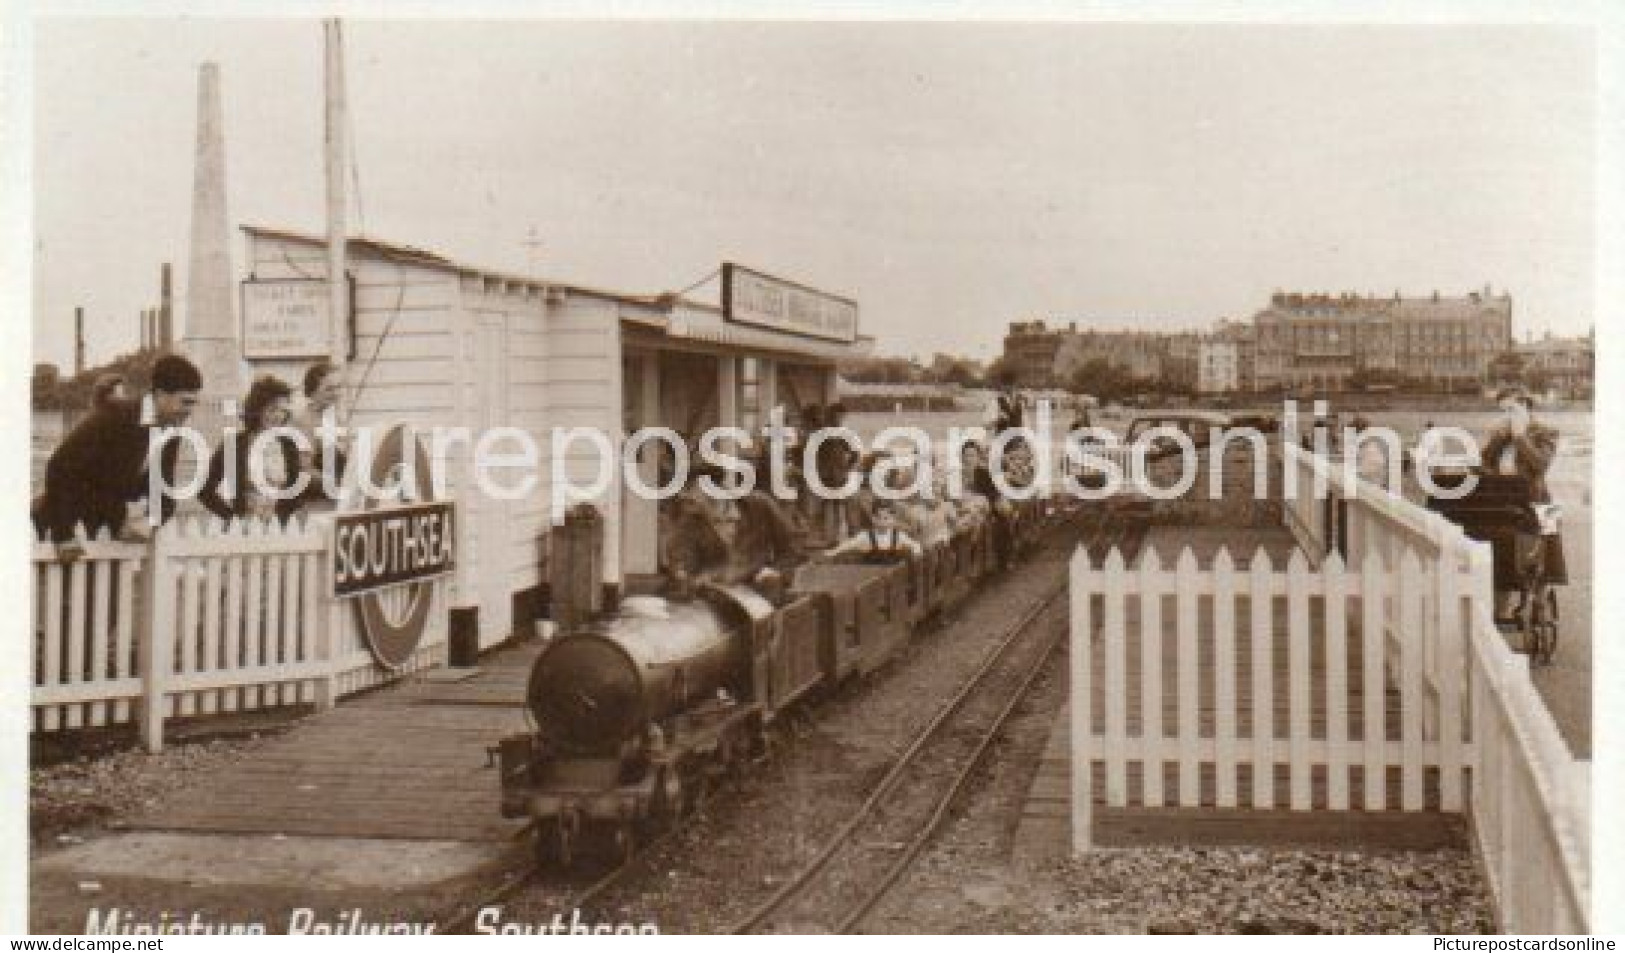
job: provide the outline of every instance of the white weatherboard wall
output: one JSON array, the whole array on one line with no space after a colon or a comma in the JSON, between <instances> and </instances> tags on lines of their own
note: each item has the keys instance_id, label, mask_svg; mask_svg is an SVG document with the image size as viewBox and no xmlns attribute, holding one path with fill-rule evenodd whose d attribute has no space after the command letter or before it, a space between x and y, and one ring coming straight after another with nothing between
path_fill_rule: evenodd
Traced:
<instances>
[{"instance_id":1,"label":"white weatherboard wall","mask_svg":"<svg viewBox=\"0 0 1625 953\"><path fill-rule=\"evenodd\" d=\"M499 286L487 293L486 282L451 265L387 258L352 244L347 265L356 283L356 349L347 369L344 406L350 407L350 427L384 427L397 422L412 422L432 454L432 428L466 428L472 439L495 422L485 409L488 400L503 393L488 382L502 380L509 368L498 366L496 374L480 374L478 333L495 320L499 327L539 323L540 299ZM478 606L482 649L508 636L511 630L511 592L536 583L534 531L528 567L512 565L512 538L534 522L523 520L524 502L494 501L502 510L514 509L513 529L492 532L483 495L472 491L472 442L449 443L446 487L458 506L458 570L448 594L449 606ZM313 240L251 233L249 261L256 279L326 278L323 245ZM256 371L275 373L297 388L309 362L257 362ZM444 607L430 621L432 641L443 642L446 623ZM509 364L516 361L502 340L494 350Z\"/></svg>"},{"instance_id":2,"label":"white weatherboard wall","mask_svg":"<svg viewBox=\"0 0 1625 953\"><path fill-rule=\"evenodd\" d=\"M409 420L425 432L436 425L467 428L472 441L453 445L446 482L460 509L458 571L449 596L451 606L478 606L481 648L505 639L513 630L513 595L541 584L542 538L552 525L554 428L584 427L606 434L618 455L621 417L621 322L624 310L641 320L659 319L660 312L615 297L473 270L455 263L389 258L364 243L349 246L349 268L356 283L357 342L347 373L349 400L356 401L351 424L380 425ZM533 486L521 499L494 499L474 490L473 439L498 426L525 430L536 448ZM314 238L250 231L247 260L253 277L263 280L326 277L325 247ZM594 500L605 516L605 582L621 581L619 493L612 490ZM598 456L584 440L571 446L562 467L577 486L592 482ZM255 362L256 373L274 373L297 388L310 361ZM493 470L493 483L516 487L523 470ZM519 445L509 439L491 445L494 453L516 456Z\"/></svg>"},{"instance_id":3,"label":"white weatherboard wall","mask_svg":"<svg viewBox=\"0 0 1625 953\"><path fill-rule=\"evenodd\" d=\"M348 267L355 281L356 354L349 367L343 407L355 403L346 422L350 427L382 427L407 420L423 429L458 423L452 379L453 330L462 319L455 273L441 268L361 254L352 246ZM325 246L313 240L250 231L246 258L250 278L258 280L327 279ZM370 662L352 611L342 611L335 649L357 659L356 671L339 685L340 694L389 680L391 674ZM406 667L415 669L444 660L447 623L445 605L439 605L431 612L420 655ZM295 408L302 406L302 376L313 360L251 362L255 374L273 373L295 389ZM460 604L461 572L447 595L452 605ZM454 469L448 491L460 497L460 486Z\"/></svg>"},{"instance_id":4,"label":"white weatherboard wall","mask_svg":"<svg viewBox=\"0 0 1625 953\"><path fill-rule=\"evenodd\" d=\"M550 428L590 428L607 436L618 456L622 439L621 428L622 415L621 312L625 305L606 298L570 293L561 305L549 311L547 325L547 372ZM593 502L604 515L604 582L617 583L621 580L619 469L615 469L609 486ZM560 469L575 486L590 484L598 470L597 454L586 441L575 441L567 449ZM542 435L549 441L545 447L545 472L551 475L553 464L551 433ZM553 489L550 478L546 484L550 500Z\"/></svg>"}]
</instances>

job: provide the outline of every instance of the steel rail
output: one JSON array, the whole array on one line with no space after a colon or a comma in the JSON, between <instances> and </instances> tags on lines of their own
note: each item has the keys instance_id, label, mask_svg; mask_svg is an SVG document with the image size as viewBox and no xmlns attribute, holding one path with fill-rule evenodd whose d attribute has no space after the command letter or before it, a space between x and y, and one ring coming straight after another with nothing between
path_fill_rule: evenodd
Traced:
<instances>
[{"instance_id":1,"label":"steel rail","mask_svg":"<svg viewBox=\"0 0 1625 953\"><path fill-rule=\"evenodd\" d=\"M839 851L848 844L857 830L902 780L928 742L934 739L940 729L963 705L1039 616L1057 601L1068 589L1064 582L1048 593L1022 615L988 653L979 667L947 704L943 706L902 754L855 812L814 857L768 898L729 928L729 933L742 934L751 932L798 895L809 881L818 874ZM1046 660L1050 653L1047 648L1043 655Z\"/></svg>"},{"instance_id":2,"label":"steel rail","mask_svg":"<svg viewBox=\"0 0 1625 953\"><path fill-rule=\"evenodd\" d=\"M842 934L852 933L863 920L911 866L918 855L931 841L970 778L983 761L993 742L1002 732L1004 726L1021 702L1027 698L1033 685L1047 667L1056 649L1066 638L1064 627L1044 649L982 737L977 747L939 801L931 816L875 887L843 919L835 932Z\"/></svg>"}]
</instances>

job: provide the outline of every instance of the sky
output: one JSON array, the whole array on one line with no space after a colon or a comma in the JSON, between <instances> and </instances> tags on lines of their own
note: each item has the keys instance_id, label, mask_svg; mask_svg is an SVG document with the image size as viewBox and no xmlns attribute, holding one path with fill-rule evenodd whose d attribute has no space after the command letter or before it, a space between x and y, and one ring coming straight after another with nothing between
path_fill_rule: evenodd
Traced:
<instances>
[{"instance_id":1,"label":"sky","mask_svg":"<svg viewBox=\"0 0 1625 953\"><path fill-rule=\"evenodd\" d=\"M686 288L730 260L859 300L861 328L884 354L996 353L1008 322L1036 318L1106 327L1202 328L1222 317L1251 317L1275 290L1459 295L1489 285L1512 293L1517 331L1584 333L1594 322L1595 91L1593 37L1584 26L1199 25L1107 23L356 21L344 26L356 172L351 221L378 238L422 246L478 266L635 292ZM73 307L84 306L91 364L136 346L139 310L157 304L159 262L174 261L183 312L199 63L217 61L222 72L230 220L322 232L322 30L317 19L73 18L34 22L34 359L71 365Z\"/></svg>"}]
</instances>

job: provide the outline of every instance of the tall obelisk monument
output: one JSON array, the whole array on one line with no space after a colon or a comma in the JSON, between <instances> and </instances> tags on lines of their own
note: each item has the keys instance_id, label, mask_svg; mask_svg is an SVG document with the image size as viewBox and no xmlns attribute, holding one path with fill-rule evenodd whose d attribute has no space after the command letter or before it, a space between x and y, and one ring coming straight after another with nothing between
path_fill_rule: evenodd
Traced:
<instances>
[{"instance_id":1,"label":"tall obelisk monument","mask_svg":"<svg viewBox=\"0 0 1625 953\"><path fill-rule=\"evenodd\" d=\"M216 63L204 63L199 71L196 155L184 334L180 350L199 367L203 378L203 391L193 425L213 442L223 424L236 423L236 419L223 417L223 402L240 403L245 389L245 371L238 334L226 198L225 152L219 71Z\"/></svg>"}]
</instances>

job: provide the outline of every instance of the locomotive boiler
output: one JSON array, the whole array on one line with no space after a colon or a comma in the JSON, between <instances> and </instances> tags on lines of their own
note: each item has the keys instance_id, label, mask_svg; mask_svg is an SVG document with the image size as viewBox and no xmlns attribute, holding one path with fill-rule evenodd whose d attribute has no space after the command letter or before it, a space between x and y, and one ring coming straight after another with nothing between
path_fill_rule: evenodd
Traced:
<instances>
[{"instance_id":1,"label":"locomotive boiler","mask_svg":"<svg viewBox=\"0 0 1625 953\"><path fill-rule=\"evenodd\" d=\"M724 692L726 697L740 697L749 657L739 627L725 620L722 613L708 598L686 603L665 603L638 596L628 600L620 615L553 642L535 661L527 686L526 705L536 724L538 736L550 751L562 756L618 757L647 742L648 729Z\"/></svg>"},{"instance_id":2,"label":"locomotive boiler","mask_svg":"<svg viewBox=\"0 0 1625 953\"><path fill-rule=\"evenodd\" d=\"M535 660L527 683L526 707L536 730L504 739L496 750L502 768L503 816L529 816L536 822L538 852L568 863L583 830L610 830L621 851L629 851L642 825L669 817L694 806L708 777L747 758L760 742L761 706L753 697L753 648L774 607L745 587L707 587L691 602L674 602L646 597L628 598L617 614L553 641Z\"/></svg>"}]
</instances>

